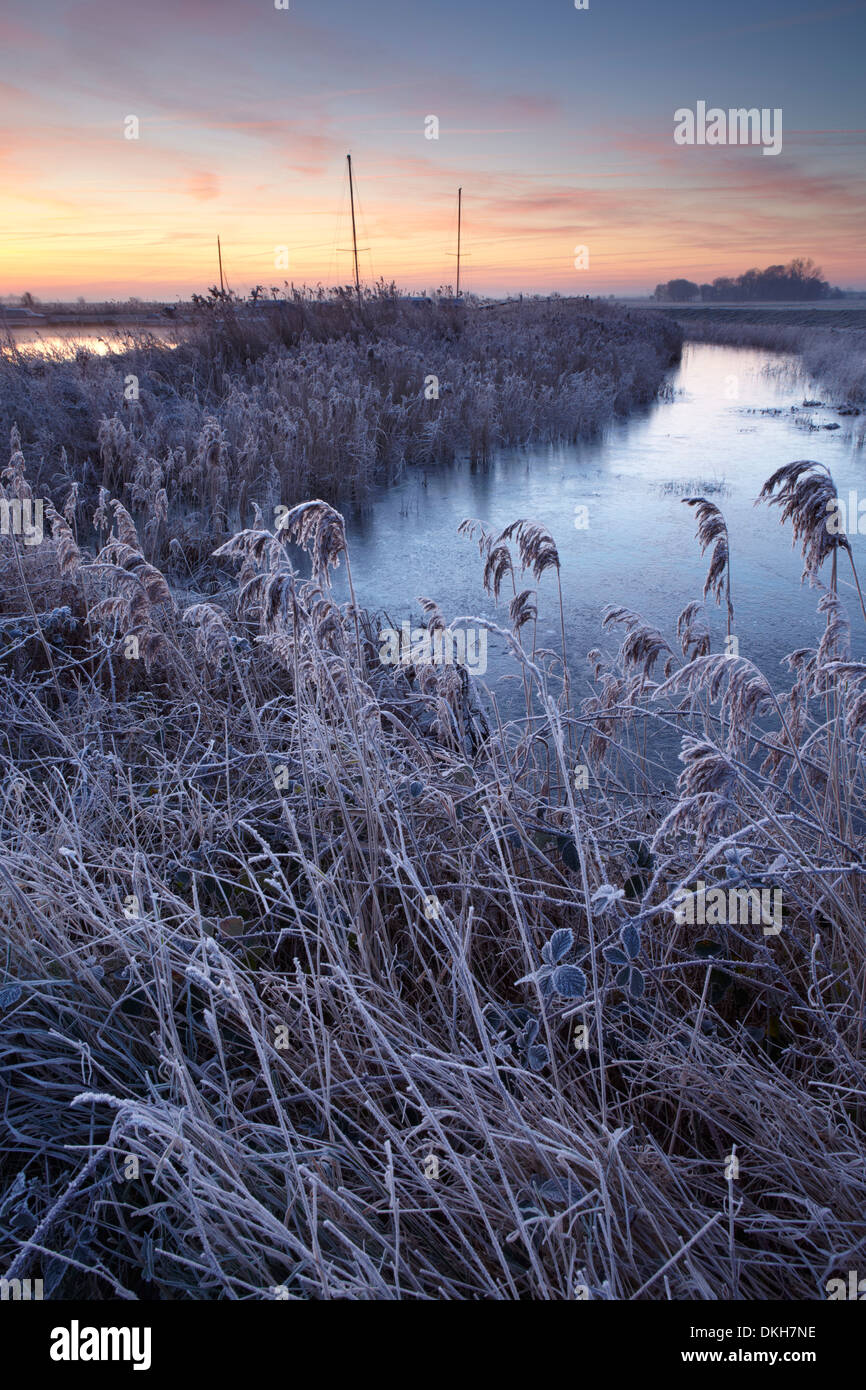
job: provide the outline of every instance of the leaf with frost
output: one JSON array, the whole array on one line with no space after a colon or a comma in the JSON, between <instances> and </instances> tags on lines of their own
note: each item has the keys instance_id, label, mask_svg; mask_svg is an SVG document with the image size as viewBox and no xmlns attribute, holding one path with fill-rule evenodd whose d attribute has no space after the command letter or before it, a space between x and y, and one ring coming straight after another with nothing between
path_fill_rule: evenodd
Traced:
<instances>
[{"instance_id":1,"label":"leaf with frost","mask_svg":"<svg viewBox=\"0 0 866 1390\"><path fill-rule=\"evenodd\" d=\"M563 959L571 949L574 943L574 934L570 928L560 928L554 932L549 941L542 950L542 956L548 964L555 964Z\"/></svg>"},{"instance_id":2,"label":"leaf with frost","mask_svg":"<svg viewBox=\"0 0 866 1390\"><path fill-rule=\"evenodd\" d=\"M616 888L610 884L603 884L593 893L590 900L592 905L597 906L600 913L606 912L617 902L625 897L624 889Z\"/></svg>"},{"instance_id":3,"label":"leaf with frost","mask_svg":"<svg viewBox=\"0 0 866 1390\"><path fill-rule=\"evenodd\" d=\"M534 1041L539 1031L540 1027L539 1021L530 1015L519 1037L519 1041L524 1048L528 1048Z\"/></svg>"},{"instance_id":4,"label":"leaf with frost","mask_svg":"<svg viewBox=\"0 0 866 1390\"><path fill-rule=\"evenodd\" d=\"M624 949L629 958L633 960L639 955L641 947L640 935L636 926L630 922L623 927L620 934L620 938Z\"/></svg>"},{"instance_id":5,"label":"leaf with frost","mask_svg":"<svg viewBox=\"0 0 866 1390\"><path fill-rule=\"evenodd\" d=\"M626 990L634 998L641 998L645 991L645 979L641 972L635 966L628 964L621 969L616 978L616 985Z\"/></svg>"},{"instance_id":6,"label":"leaf with frost","mask_svg":"<svg viewBox=\"0 0 866 1390\"><path fill-rule=\"evenodd\" d=\"M570 837L563 837L560 843L562 859L568 869L574 872L578 872L580 868L580 860L575 842Z\"/></svg>"},{"instance_id":7,"label":"leaf with frost","mask_svg":"<svg viewBox=\"0 0 866 1390\"><path fill-rule=\"evenodd\" d=\"M537 1179L533 1180L533 1185L540 1196L553 1204L563 1206L569 1206L580 1200L585 1194L583 1188L572 1178L553 1177L539 1183Z\"/></svg>"},{"instance_id":8,"label":"leaf with frost","mask_svg":"<svg viewBox=\"0 0 866 1390\"><path fill-rule=\"evenodd\" d=\"M17 1002L23 992L22 987L18 984L13 984L0 991L0 1010L7 1009Z\"/></svg>"},{"instance_id":9,"label":"leaf with frost","mask_svg":"<svg viewBox=\"0 0 866 1390\"><path fill-rule=\"evenodd\" d=\"M579 998L585 996L587 985L586 976L578 967L571 965L560 965L554 971L552 977L552 985L558 994L566 998Z\"/></svg>"},{"instance_id":10,"label":"leaf with frost","mask_svg":"<svg viewBox=\"0 0 866 1390\"><path fill-rule=\"evenodd\" d=\"M606 961L612 965L624 966L628 964L628 959L624 952L618 947L608 947L603 949L603 955Z\"/></svg>"}]
</instances>

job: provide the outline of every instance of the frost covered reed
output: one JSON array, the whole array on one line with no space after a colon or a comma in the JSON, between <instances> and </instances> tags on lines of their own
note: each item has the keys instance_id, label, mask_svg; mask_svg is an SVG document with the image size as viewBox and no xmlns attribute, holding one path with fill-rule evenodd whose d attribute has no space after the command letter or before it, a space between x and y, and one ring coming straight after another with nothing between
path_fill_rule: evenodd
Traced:
<instances>
[{"instance_id":1,"label":"frost covered reed","mask_svg":"<svg viewBox=\"0 0 866 1390\"><path fill-rule=\"evenodd\" d=\"M497 535L475 525L484 580L506 610L500 631L526 684L528 717L508 724L462 667L382 664L374 622L355 601L338 605L327 583L331 565L348 560L341 516L323 500L297 505L282 530L255 523L222 543L214 560L234 587L217 599L169 585L123 502L100 494L95 548L76 535L76 495L56 499L49 514L53 537L24 554L16 537L2 537L0 893L4 946L0 999L0 1267L6 1277L43 1278L47 1297L146 1299L815 1299L863 1254L866 1199L863 891L866 682L862 628L848 624L838 593L824 591L814 647L789 657L790 688L778 688L749 662L715 650L699 602L687 606L675 642L627 607L609 611L605 631L624 631L619 651L591 653L592 694L573 704L559 658L520 641L563 575L554 539L524 519ZM779 924L687 920L675 907L696 885L779 895ZM315 574L302 580L285 551L290 533L314 552ZM682 750L679 780L665 774L664 751L674 737ZM802 482L792 471L768 483L764 500ZM212 430L209 467L219 469L224 445ZM431 598L426 620L438 629L449 618Z\"/></svg>"},{"instance_id":2,"label":"frost covered reed","mask_svg":"<svg viewBox=\"0 0 866 1390\"><path fill-rule=\"evenodd\" d=\"M26 355L0 347L0 438L17 425L29 462L32 483L40 490L79 482L89 498L100 484L123 503L140 527L148 560L189 573L208 559L216 546L250 524L257 504L271 526L276 512L317 497L335 505L363 499L377 483L392 481L408 468L434 465L464 454L481 461L499 446L588 437L637 404L653 399L682 342L678 327L655 318L584 300L465 306L439 297L428 304L410 304L382 285L358 304L352 295L294 296L255 306L230 299L202 306L174 349L145 338L123 355L101 357L82 350L71 361Z\"/></svg>"}]
</instances>

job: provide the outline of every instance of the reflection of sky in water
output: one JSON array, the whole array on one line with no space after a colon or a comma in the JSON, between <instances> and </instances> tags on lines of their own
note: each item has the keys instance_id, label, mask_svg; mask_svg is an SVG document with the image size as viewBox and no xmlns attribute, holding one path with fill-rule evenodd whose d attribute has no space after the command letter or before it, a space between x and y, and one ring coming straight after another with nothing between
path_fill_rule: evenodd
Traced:
<instances>
[{"instance_id":1,"label":"reflection of sky in water","mask_svg":"<svg viewBox=\"0 0 866 1390\"><path fill-rule=\"evenodd\" d=\"M8 334L20 352L30 356L47 355L73 357L79 348L100 356L121 352L135 346L135 340L144 336L157 339L165 348L176 346L176 329L157 323L145 323L132 328L105 326L101 327L59 326L22 326L4 323L0 314L0 340L5 340Z\"/></svg>"},{"instance_id":2,"label":"reflection of sky in water","mask_svg":"<svg viewBox=\"0 0 866 1390\"><path fill-rule=\"evenodd\" d=\"M821 424L839 419L830 410L802 410L803 399L821 399L819 389L798 379L787 358L752 350L688 344L682 366L670 378L676 397L611 428L602 442L502 451L489 466L415 469L399 484L381 492L363 515L349 517L350 552L358 601L373 610L387 610L396 626L406 617L421 618L416 596L435 598L447 617L477 613L506 625L510 582L498 608L483 591L477 546L456 535L459 522L469 515L499 529L521 516L541 521L551 530L560 552L570 662L583 694L584 654L594 646L615 650L615 635L601 632L600 612L608 602L632 608L659 625L674 646L676 615L689 600L700 597L707 565L694 539L695 521L680 497L724 482L724 492L708 494L723 508L731 533L733 595L741 654L754 657L771 675L786 652L813 643L822 626L815 612L819 592L800 587L800 554L792 550L790 526L780 527L777 508L752 507L762 483L779 465L806 457L829 465L842 496L857 486L866 498L863 456L847 427L862 425L858 419L841 419L842 430L809 432L795 422L808 417ZM550 570L540 582L538 645L560 647L555 575ZM839 571L858 650L862 650L862 623L844 559ZM502 661L500 640L491 639L488 681L492 684L512 663ZM720 650L725 629L722 611L709 611L715 649ZM854 536L851 545L866 577L866 537ZM575 505L589 508L589 528L574 529ZM346 592L343 566L337 576L337 592ZM778 416L760 414L769 407L783 410Z\"/></svg>"}]
</instances>

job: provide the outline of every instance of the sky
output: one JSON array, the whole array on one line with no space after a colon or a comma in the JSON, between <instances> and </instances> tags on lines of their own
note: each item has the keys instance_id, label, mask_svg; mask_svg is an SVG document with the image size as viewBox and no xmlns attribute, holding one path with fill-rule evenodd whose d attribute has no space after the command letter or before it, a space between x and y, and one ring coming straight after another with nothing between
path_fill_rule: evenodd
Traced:
<instances>
[{"instance_id":1,"label":"sky","mask_svg":"<svg viewBox=\"0 0 866 1390\"><path fill-rule=\"evenodd\" d=\"M818 6L783 0L588 0L580 11L571 0L287 0L287 10L263 0L0 0L0 296L28 292L43 298L185 298L217 282L216 236L221 238L226 279L232 288L348 283L352 275L346 154L351 151L356 177L360 274L417 290L455 283L458 186L463 188L461 288L479 293L643 294L676 275L699 281L810 255L833 284L866 289L863 228L866 223L866 1ZM702 101L709 107L782 109L783 150L770 157L757 145L676 145L674 112Z\"/></svg>"}]
</instances>

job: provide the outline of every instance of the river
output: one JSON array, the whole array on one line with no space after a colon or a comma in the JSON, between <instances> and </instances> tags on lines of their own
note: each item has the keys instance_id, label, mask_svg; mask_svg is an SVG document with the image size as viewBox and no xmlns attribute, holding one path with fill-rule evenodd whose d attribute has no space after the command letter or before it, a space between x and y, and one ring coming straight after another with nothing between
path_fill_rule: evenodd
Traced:
<instances>
[{"instance_id":1,"label":"river","mask_svg":"<svg viewBox=\"0 0 866 1390\"><path fill-rule=\"evenodd\" d=\"M791 545L791 528L779 526L778 508L752 505L764 481L780 465L805 457L829 465L841 496L856 488L866 500L862 441L866 416L842 418L831 408L804 407L804 401L823 400L819 387L804 378L793 357L756 350L687 343L680 366L671 372L663 399L609 428L602 438L574 445L501 450L486 464L414 469L347 519L353 578L360 603L375 611L386 610L394 624L421 618L416 596L435 598L448 620L464 614L480 615L507 626L508 580L499 606L483 591L477 547L456 533L462 519L475 516L498 530L521 516L542 522L554 536L561 560L567 646L578 695L587 692L585 653L595 646L614 652L619 638L601 629L601 613L607 603L631 607L659 626L674 647L677 615L687 602L701 595L707 565L694 538L694 514L680 499L705 494L722 508L729 526L735 626L741 654L756 660L772 679L782 681L780 663L786 652L815 643L823 624L815 609L820 593L800 585L801 561ZM558 650L561 645L555 575L549 570L540 582L538 643ZM500 641L490 640L487 678L510 708L516 708L517 688L498 683L506 670L515 670ZM839 574L857 644L862 651L863 628L845 557ZM708 607L714 650L722 650L725 616L712 604ZM850 537L860 573L866 578L866 543L859 533ZM587 507L585 529L576 527L580 507ZM337 589L345 594L343 571Z\"/></svg>"},{"instance_id":2,"label":"river","mask_svg":"<svg viewBox=\"0 0 866 1390\"><path fill-rule=\"evenodd\" d=\"M72 357L79 348L100 356L126 351L144 337L151 338L167 346L174 346L178 335L178 327L158 321L140 323L92 325L56 324L5 324L0 315L0 338L9 335L20 352L29 355L46 355L54 357Z\"/></svg>"}]
</instances>

